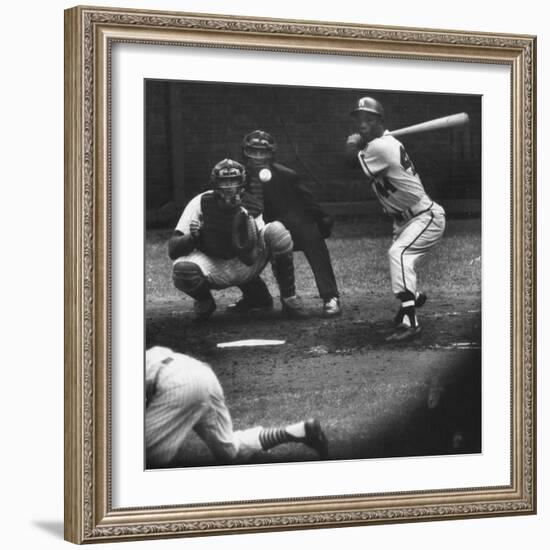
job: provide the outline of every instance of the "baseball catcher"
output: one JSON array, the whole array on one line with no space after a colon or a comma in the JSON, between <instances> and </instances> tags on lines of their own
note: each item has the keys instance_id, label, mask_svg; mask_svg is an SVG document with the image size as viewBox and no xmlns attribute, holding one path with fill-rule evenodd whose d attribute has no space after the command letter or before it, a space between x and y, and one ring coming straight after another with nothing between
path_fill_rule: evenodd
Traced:
<instances>
[{"instance_id":1,"label":"baseball catcher","mask_svg":"<svg viewBox=\"0 0 550 550\"><path fill-rule=\"evenodd\" d=\"M294 278L293 245L290 233L280 222L264 223L261 204L253 195L245 190L246 172L243 165L231 159L224 159L215 165L211 173L210 182L212 189L198 195L188 203L169 241L169 255L173 262L173 281L175 286L195 300L194 311L197 319L206 319L217 309L211 290L243 285L257 278L270 261L279 287L283 314L291 318L302 318L307 317L300 298L296 295Z\"/></svg>"},{"instance_id":2,"label":"baseball catcher","mask_svg":"<svg viewBox=\"0 0 550 550\"><path fill-rule=\"evenodd\" d=\"M244 137L242 144L242 154L247 172L247 190L254 198L260 209L266 222L281 222L289 231L294 244L294 250L302 250L312 270L320 296L323 302L323 315L328 317L339 315L341 311L338 289L325 239L330 237L333 221L321 208L296 172L273 160L277 147L272 135L262 130L255 130ZM231 307L234 311L246 311L271 307L271 298L263 281L258 277L240 287L244 297Z\"/></svg>"},{"instance_id":3,"label":"baseball catcher","mask_svg":"<svg viewBox=\"0 0 550 550\"><path fill-rule=\"evenodd\" d=\"M357 132L348 137L345 151L350 164L360 166L372 188L385 213L393 218L393 243L388 252L390 268L392 291L400 301L400 307L394 319L396 331L388 337L387 341L404 341L417 336L421 330L415 310L426 302L426 295L417 289L416 263L442 238L445 227L445 213L442 207L429 197L414 166L403 145L386 131L384 124L384 111L380 102L370 96L359 99L352 113Z\"/></svg>"}]
</instances>

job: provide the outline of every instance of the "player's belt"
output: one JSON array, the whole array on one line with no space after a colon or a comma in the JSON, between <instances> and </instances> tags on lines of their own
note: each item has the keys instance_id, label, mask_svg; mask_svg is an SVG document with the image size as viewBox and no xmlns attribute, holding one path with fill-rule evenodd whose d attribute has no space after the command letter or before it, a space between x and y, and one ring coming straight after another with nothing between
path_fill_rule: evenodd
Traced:
<instances>
[{"instance_id":1,"label":"player's belt","mask_svg":"<svg viewBox=\"0 0 550 550\"><path fill-rule=\"evenodd\" d=\"M422 201L418 201L420 202L411 207L399 212L392 213L392 215L397 221L402 222L406 222L419 215L431 210L433 205L433 201L426 207Z\"/></svg>"}]
</instances>

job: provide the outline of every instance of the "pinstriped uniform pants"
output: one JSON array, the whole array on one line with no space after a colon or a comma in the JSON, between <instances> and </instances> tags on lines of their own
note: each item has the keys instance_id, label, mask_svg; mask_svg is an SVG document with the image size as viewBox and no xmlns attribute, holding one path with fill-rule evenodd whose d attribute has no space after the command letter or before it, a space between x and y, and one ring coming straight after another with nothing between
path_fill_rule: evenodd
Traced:
<instances>
[{"instance_id":1,"label":"pinstriped uniform pants","mask_svg":"<svg viewBox=\"0 0 550 550\"><path fill-rule=\"evenodd\" d=\"M234 432L231 417L225 402L222 388L215 374L208 365L188 356L172 352L166 348L166 357L170 357L170 362L160 364L161 356L157 362L147 365L147 369L154 373L154 388L146 406L145 423L146 460L148 467L168 466L173 461L192 428L206 444L216 459L225 463L247 458L262 448L259 439L261 427Z\"/></svg>"},{"instance_id":2,"label":"pinstriped uniform pants","mask_svg":"<svg viewBox=\"0 0 550 550\"><path fill-rule=\"evenodd\" d=\"M442 207L435 202L431 209L413 218L402 225L394 224L394 238L393 243L388 252L390 268L392 290L395 295L408 291L415 295L417 288L416 264L433 246L441 240L445 229L445 213Z\"/></svg>"}]
</instances>

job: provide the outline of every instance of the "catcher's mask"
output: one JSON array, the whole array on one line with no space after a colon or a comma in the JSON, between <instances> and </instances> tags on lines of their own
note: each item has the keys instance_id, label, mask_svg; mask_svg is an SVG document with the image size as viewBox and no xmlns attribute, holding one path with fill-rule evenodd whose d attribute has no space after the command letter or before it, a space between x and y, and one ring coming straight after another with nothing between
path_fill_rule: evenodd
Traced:
<instances>
[{"instance_id":1,"label":"catcher's mask","mask_svg":"<svg viewBox=\"0 0 550 550\"><path fill-rule=\"evenodd\" d=\"M240 205L242 201L242 195L245 186L246 172L244 166L238 162L230 159L224 159L216 164L212 170L210 179L212 187L219 201L221 207L226 208L233 208Z\"/></svg>"},{"instance_id":2,"label":"catcher's mask","mask_svg":"<svg viewBox=\"0 0 550 550\"><path fill-rule=\"evenodd\" d=\"M276 144L274 138L267 132L260 130L255 130L244 137L242 144L242 150L243 156L246 162L251 161L253 162L266 163L271 161L276 150Z\"/></svg>"}]
</instances>

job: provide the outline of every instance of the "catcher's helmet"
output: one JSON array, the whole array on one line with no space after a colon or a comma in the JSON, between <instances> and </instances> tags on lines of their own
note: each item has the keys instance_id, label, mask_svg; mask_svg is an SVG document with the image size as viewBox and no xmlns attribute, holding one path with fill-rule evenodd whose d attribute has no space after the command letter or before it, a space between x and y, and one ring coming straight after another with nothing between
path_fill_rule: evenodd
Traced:
<instances>
[{"instance_id":1,"label":"catcher's helmet","mask_svg":"<svg viewBox=\"0 0 550 550\"><path fill-rule=\"evenodd\" d=\"M224 159L216 164L212 170L210 178L211 186L223 205L228 207L240 205L241 200L241 195L245 187L246 175L246 171L243 165L236 161L229 159Z\"/></svg>"},{"instance_id":2,"label":"catcher's helmet","mask_svg":"<svg viewBox=\"0 0 550 550\"><path fill-rule=\"evenodd\" d=\"M244 158L262 159L268 156L272 156L276 150L276 144L272 135L267 132L260 130L255 130L244 137L242 144L242 150Z\"/></svg>"},{"instance_id":3,"label":"catcher's helmet","mask_svg":"<svg viewBox=\"0 0 550 550\"><path fill-rule=\"evenodd\" d=\"M382 106L380 102L373 98L369 97L363 97L359 99L355 108L351 113L351 115L361 111L373 113L383 118L384 116L384 111Z\"/></svg>"}]
</instances>

